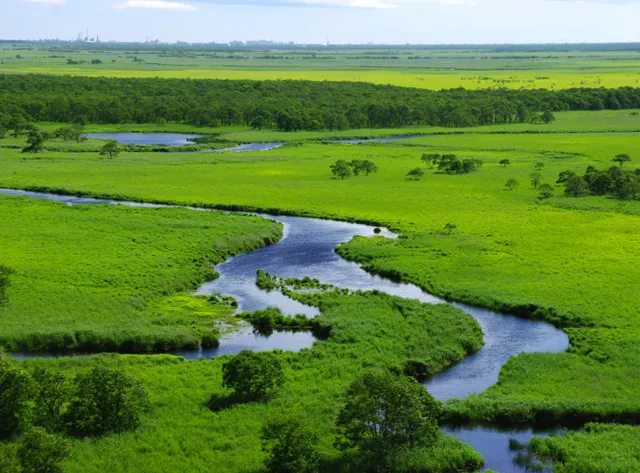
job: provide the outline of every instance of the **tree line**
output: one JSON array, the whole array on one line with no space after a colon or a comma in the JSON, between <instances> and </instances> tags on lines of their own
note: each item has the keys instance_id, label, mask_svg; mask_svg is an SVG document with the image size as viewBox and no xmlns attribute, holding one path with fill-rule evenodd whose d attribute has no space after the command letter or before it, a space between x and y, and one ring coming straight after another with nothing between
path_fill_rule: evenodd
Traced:
<instances>
[{"instance_id":1,"label":"tree line","mask_svg":"<svg viewBox=\"0 0 640 473\"><path fill-rule=\"evenodd\" d=\"M588 166L584 175L581 176L570 170L560 172L557 183L565 185L565 194L574 197L579 197L589 195L605 195L622 200L635 200L640 198L640 169L630 170L624 170L623 164L632 160L628 154L624 153L615 156L612 161L618 163L618 166L612 166L604 170L600 170L594 166Z\"/></svg>"},{"instance_id":2,"label":"tree line","mask_svg":"<svg viewBox=\"0 0 640 473\"><path fill-rule=\"evenodd\" d=\"M640 89L629 87L610 89L579 88L558 91L544 90L510 90L506 89L468 90L461 88L437 91L394 86L352 82L195 80L185 79L78 77L39 75L6 75L0 75L0 135L11 126L12 121L35 121L112 124L129 123L161 123L171 122L214 127L235 125L291 131L306 130L336 130L372 127L396 127L420 125L451 127L462 127L535 121L547 122L552 117L547 112L570 110L588 110L640 108Z\"/></svg>"}]
</instances>

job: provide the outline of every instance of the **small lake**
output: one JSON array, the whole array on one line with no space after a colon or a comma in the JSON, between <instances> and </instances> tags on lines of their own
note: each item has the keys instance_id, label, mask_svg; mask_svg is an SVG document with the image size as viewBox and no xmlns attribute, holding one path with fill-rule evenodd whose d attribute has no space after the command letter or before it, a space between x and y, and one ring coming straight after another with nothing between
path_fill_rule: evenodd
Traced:
<instances>
[{"instance_id":1,"label":"small lake","mask_svg":"<svg viewBox=\"0 0 640 473\"><path fill-rule=\"evenodd\" d=\"M190 140L201 137L203 135L170 133L88 133L83 135L88 138L111 139L123 144L132 145L152 145L176 147L194 143Z\"/></svg>"}]
</instances>

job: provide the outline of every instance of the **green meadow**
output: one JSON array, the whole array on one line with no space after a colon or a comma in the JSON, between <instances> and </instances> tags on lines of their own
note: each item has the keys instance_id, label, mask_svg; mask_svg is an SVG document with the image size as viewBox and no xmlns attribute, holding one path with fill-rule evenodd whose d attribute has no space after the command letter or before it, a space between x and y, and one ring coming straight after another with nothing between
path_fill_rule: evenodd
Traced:
<instances>
[{"instance_id":1,"label":"green meadow","mask_svg":"<svg viewBox=\"0 0 640 473\"><path fill-rule=\"evenodd\" d=\"M222 302L204 300L188 294L202 282L214 278L213 265L233 255L277 241L281 235L281 227L274 222L252 217L242 217L215 212L197 212L180 209L142 209L119 206L71 206L23 197L0 196L0 237L2 241L2 263L14 270L8 292L8 303L0 307L0 342L5 350L35 352L76 350L81 351L163 352L184 348L197 348L201 342L215 346L220 335L218 322L232 314L234 310Z\"/></svg>"},{"instance_id":2,"label":"green meadow","mask_svg":"<svg viewBox=\"0 0 640 473\"><path fill-rule=\"evenodd\" d=\"M581 87L604 87L637 86L640 82L640 61L634 49L613 49L573 46L562 49L539 47L534 50L515 51L497 46L470 46L445 49L425 47L351 48L317 45L299 49L229 47L221 45L203 45L185 50L176 46L114 45L105 44L77 45L5 44L0 45L0 72L21 73L44 73L83 76L187 78L195 79L353 81L431 89L456 88L476 89L505 87L515 89L563 89ZM100 64L91 64L98 59Z\"/></svg>"}]
</instances>

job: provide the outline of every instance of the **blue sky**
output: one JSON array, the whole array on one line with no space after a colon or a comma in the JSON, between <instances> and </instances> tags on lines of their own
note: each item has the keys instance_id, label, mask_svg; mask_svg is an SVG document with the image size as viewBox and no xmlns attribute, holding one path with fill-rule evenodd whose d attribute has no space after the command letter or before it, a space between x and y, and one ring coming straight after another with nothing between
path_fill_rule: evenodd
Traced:
<instances>
[{"instance_id":1,"label":"blue sky","mask_svg":"<svg viewBox=\"0 0 640 473\"><path fill-rule=\"evenodd\" d=\"M262 39L315 43L329 41L333 43L422 43L426 44L471 43L615 42L640 41L640 0L316 0L0 0L2 11L0 18L0 39L72 38L88 28L91 36L99 33L101 40L144 41L146 37L172 42L178 40L198 42Z\"/></svg>"}]
</instances>

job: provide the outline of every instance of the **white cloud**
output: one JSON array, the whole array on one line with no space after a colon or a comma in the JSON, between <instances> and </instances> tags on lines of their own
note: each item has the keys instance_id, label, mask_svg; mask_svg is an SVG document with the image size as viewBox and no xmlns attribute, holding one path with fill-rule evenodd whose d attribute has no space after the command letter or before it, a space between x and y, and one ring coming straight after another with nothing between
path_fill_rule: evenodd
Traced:
<instances>
[{"instance_id":1,"label":"white cloud","mask_svg":"<svg viewBox=\"0 0 640 473\"><path fill-rule=\"evenodd\" d=\"M456 5L462 4L475 5L475 0L192 0L199 3L240 5L243 4L247 5L268 6L278 7L285 6L299 6L301 7L318 6L353 8L395 8L411 4L415 5L420 4L433 4Z\"/></svg>"},{"instance_id":2,"label":"white cloud","mask_svg":"<svg viewBox=\"0 0 640 473\"><path fill-rule=\"evenodd\" d=\"M115 5L114 8L119 10L128 9L142 9L165 10L169 10L192 11L197 10L195 6L186 3L162 0L128 0L123 3Z\"/></svg>"},{"instance_id":3,"label":"white cloud","mask_svg":"<svg viewBox=\"0 0 640 473\"><path fill-rule=\"evenodd\" d=\"M20 0L20 2L27 3L35 3L51 5L61 5L66 4L66 0Z\"/></svg>"}]
</instances>

